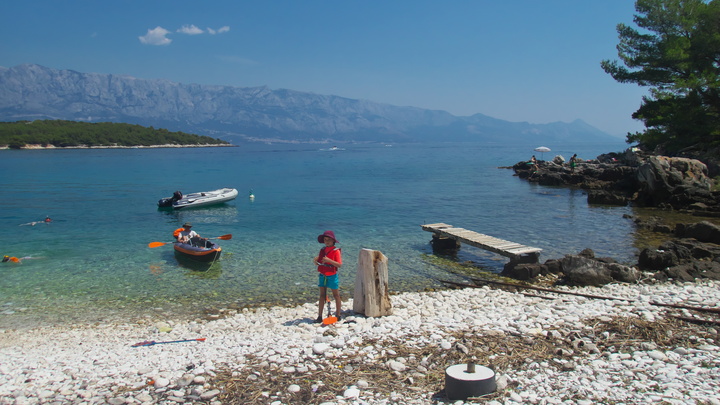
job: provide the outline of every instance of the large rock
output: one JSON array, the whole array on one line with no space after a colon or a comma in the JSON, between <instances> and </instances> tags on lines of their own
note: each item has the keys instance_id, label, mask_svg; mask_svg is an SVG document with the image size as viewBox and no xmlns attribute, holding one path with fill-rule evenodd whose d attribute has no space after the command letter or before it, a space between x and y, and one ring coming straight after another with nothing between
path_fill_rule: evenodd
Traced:
<instances>
[{"instance_id":1,"label":"large rock","mask_svg":"<svg viewBox=\"0 0 720 405\"><path fill-rule=\"evenodd\" d=\"M707 221L702 221L702 222L691 224L677 224L675 230L675 236L682 238L693 238L701 242L706 242L720 245L720 227Z\"/></svg>"},{"instance_id":2,"label":"large rock","mask_svg":"<svg viewBox=\"0 0 720 405\"><path fill-rule=\"evenodd\" d=\"M541 264L516 263L508 263L500 274L501 276L526 281L532 280L539 276L547 273L547 269Z\"/></svg>"},{"instance_id":3,"label":"large rock","mask_svg":"<svg viewBox=\"0 0 720 405\"><path fill-rule=\"evenodd\" d=\"M680 261L674 251L668 251L661 249L644 248L641 252L638 259L638 267L642 270L655 271L664 269L678 265Z\"/></svg>"},{"instance_id":4,"label":"large rock","mask_svg":"<svg viewBox=\"0 0 720 405\"><path fill-rule=\"evenodd\" d=\"M720 257L720 246L700 242L694 239L685 238L666 241L657 248L646 248L642 250L639 256L638 267L643 270L653 271L660 270L699 260L711 260L716 257Z\"/></svg>"},{"instance_id":5,"label":"large rock","mask_svg":"<svg viewBox=\"0 0 720 405\"><path fill-rule=\"evenodd\" d=\"M707 243L691 238L684 238L667 241L655 249L647 248L640 253L638 267L643 270L655 272L654 278L664 281L670 279L685 281L693 281L699 278L720 279L720 245L713 243Z\"/></svg>"},{"instance_id":6,"label":"large rock","mask_svg":"<svg viewBox=\"0 0 720 405\"><path fill-rule=\"evenodd\" d=\"M605 266L610 272L612 278L617 281L629 283L634 283L638 281L640 277L640 273L637 269L617 263L606 263Z\"/></svg>"},{"instance_id":7,"label":"large rock","mask_svg":"<svg viewBox=\"0 0 720 405\"><path fill-rule=\"evenodd\" d=\"M675 280L693 282L699 279L707 279L720 280L720 263L713 261L695 261L695 262L683 264L659 271L654 275L655 279L662 281Z\"/></svg>"},{"instance_id":8,"label":"large rock","mask_svg":"<svg viewBox=\"0 0 720 405\"><path fill-rule=\"evenodd\" d=\"M637 169L637 180L640 185L636 201L642 205L680 209L698 201L703 202L714 200L711 191L712 182L707 176L707 166L698 160L683 158L674 158L663 156L651 156Z\"/></svg>"},{"instance_id":9,"label":"large rock","mask_svg":"<svg viewBox=\"0 0 720 405\"><path fill-rule=\"evenodd\" d=\"M609 270L602 264L592 259L580 256L569 255L562 259L562 267L564 275L564 283L569 285L586 286L599 286L607 284L613 281Z\"/></svg>"},{"instance_id":10,"label":"large rock","mask_svg":"<svg viewBox=\"0 0 720 405\"><path fill-rule=\"evenodd\" d=\"M574 255L569 255L561 260L564 277L563 282L568 285L575 286L601 286L617 280L613 276L618 276L623 279L617 281L632 282L637 281L638 277L637 271L615 263L609 264L590 258L584 256Z\"/></svg>"},{"instance_id":11,"label":"large rock","mask_svg":"<svg viewBox=\"0 0 720 405\"><path fill-rule=\"evenodd\" d=\"M614 281L627 282L638 282L640 274L638 270L620 264L611 258L596 258L594 252L590 249L585 249L576 255L568 255L559 260L555 259L547 260L544 264L534 263L520 263L516 261L510 261L504 268L500 275L518 280L531 281L541 275L554 274L563 274L562 283L575 286L601 286Z\"/></svg>"}]
</instances>

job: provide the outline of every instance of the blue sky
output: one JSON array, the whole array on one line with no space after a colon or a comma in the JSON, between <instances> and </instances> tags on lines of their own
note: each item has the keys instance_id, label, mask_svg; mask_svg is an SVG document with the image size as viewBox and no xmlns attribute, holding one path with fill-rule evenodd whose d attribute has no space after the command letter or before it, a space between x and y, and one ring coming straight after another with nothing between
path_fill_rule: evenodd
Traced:
<instances>
[{"instance_id":1,"label":"blue sky","mask_svg":"<svg viewBox=\"0 0 720 405\"><path fill-rule=\"evenodd\" d=\"M617 137L644 127L631 118L648 89L616 82L599 67L602 59L617 59L617 23L633 23L634 0L581 1L577 0L455 0L371 1L333 0L257 1L229 0L207 1L166 0L120 1L0 0L0 66L10 67L28 62L58 69L126 75L144 79L165 79L176 82L250 87L265 86L347 97L397 105L442 110L462 116L480 113L505 120L544 123L580 119Z\"/></svg>"}]
</instances>

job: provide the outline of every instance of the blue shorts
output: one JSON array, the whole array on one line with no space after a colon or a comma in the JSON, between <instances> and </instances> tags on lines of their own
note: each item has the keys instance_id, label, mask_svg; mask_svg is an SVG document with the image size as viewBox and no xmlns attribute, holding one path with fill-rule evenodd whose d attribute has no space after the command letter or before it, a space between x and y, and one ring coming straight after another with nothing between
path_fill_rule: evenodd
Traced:
<instances>
[{"instance_id":1,"label":"blue shorts","mask_svg":"<svg viewBox=\"0 0 720 405\"><path fill-rule=\"evenodd\" d=\"M337 272L335 275L327 276L319 273L318 284L319 287L326 287L332 289L330 290L335 290L339 288L339 278Z\"/></svg>"}]
</instances>

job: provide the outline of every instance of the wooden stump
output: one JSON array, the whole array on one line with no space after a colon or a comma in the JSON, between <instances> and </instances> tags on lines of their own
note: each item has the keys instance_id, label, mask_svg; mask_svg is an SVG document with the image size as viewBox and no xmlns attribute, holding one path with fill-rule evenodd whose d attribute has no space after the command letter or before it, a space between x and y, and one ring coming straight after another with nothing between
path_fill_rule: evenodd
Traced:
<instances>
[{"instance_id":1,"label":"wooden stump","mask_svg":"<svg viewBox=\"0 0 720 405\"><path fill-rule=\"evenodd\" d=\"M392 315L392 305L390 301L388 285L388 259L379 251L367 249L361 249L359 256L356 277L353 306L353 311L357 313L361 313L369 317L375 317L388 315Z\"/></svg>"}]
</instances>

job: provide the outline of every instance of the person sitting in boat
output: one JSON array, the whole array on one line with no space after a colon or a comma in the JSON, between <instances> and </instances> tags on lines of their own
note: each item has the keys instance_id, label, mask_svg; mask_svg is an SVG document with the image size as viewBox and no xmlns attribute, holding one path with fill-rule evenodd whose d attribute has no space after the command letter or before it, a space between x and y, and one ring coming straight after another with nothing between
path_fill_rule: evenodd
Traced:
<instances>
[{"instance_id":1,"label":"person sitting in boat","mask_svg":"<svg viewBox=\"0 0 720 405\"><path fill-rule=\"evenodd\" d=\"M177 240L178 242L190 244L197 247L203 247L207 248L211 247L211 242L207 238L203 238L198 234L192 230L192 224L188 222L183 224L183 228L177 234Z\"/></svg>"}]
</instances>

